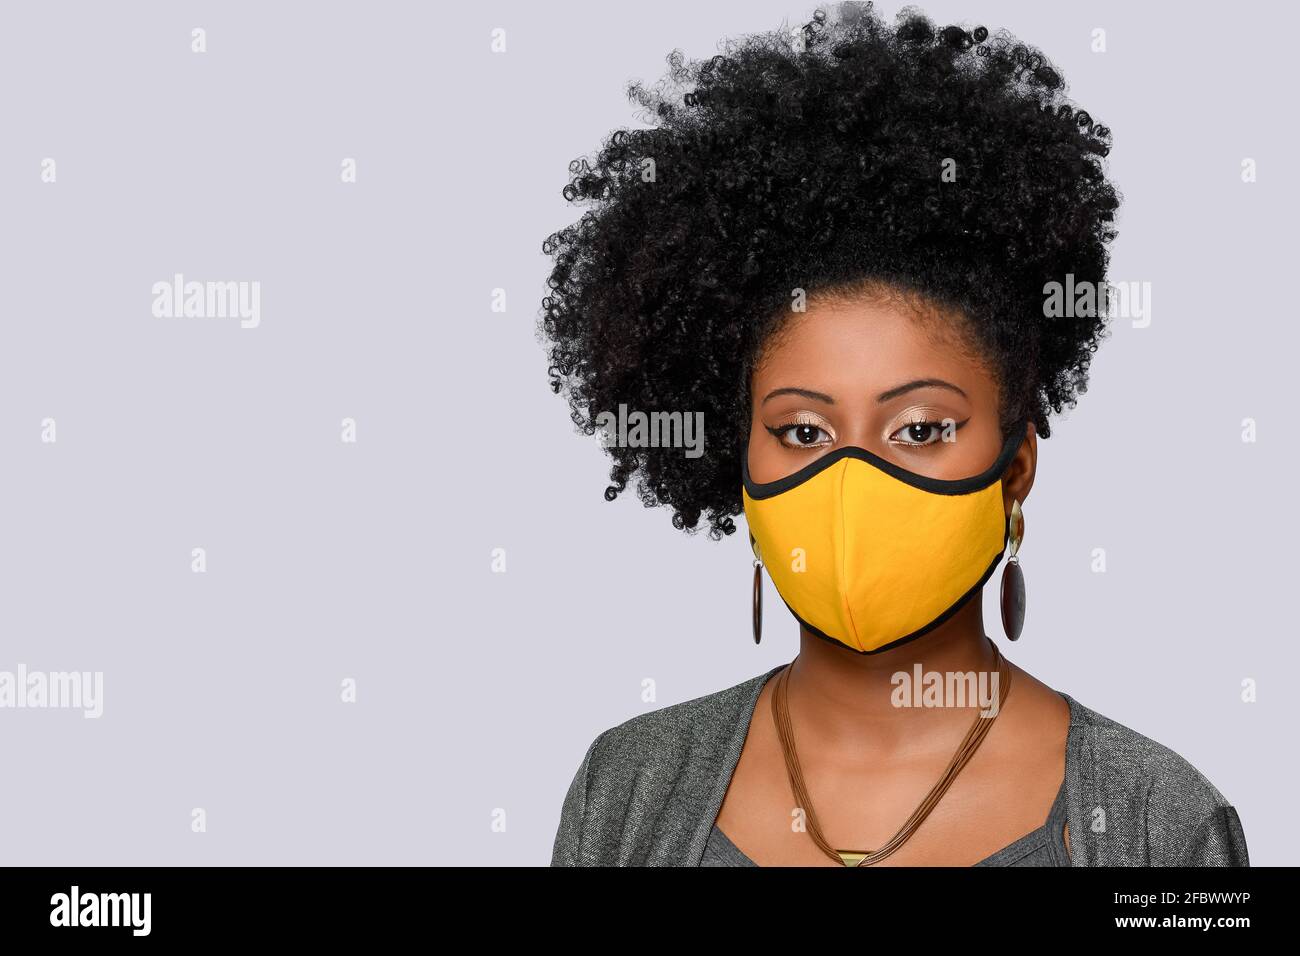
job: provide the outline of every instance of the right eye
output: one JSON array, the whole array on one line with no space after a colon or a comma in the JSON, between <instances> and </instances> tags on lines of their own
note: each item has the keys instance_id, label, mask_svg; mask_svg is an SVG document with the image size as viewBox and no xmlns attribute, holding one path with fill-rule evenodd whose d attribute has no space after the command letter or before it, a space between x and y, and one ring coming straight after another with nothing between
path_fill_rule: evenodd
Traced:
<instances>
[{"instance_id":1,"label":"right eye","mask_svg":"<svg viewBox=\"0 0 1300 956\"><path fill-rule=\"evenodd\" d=\"M811 448L830 443L832 439L825 430L814 425L795 423L788 425L769 429L786 447L799 448Z\"/></svg>"}]
</instances>

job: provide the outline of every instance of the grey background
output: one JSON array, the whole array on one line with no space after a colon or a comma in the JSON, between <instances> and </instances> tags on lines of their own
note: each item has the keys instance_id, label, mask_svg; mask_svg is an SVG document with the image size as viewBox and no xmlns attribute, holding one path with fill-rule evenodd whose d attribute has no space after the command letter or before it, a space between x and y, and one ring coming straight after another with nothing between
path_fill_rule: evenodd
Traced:
<instances>
[{"instance_id":1,"label":"grey background","mask_svg":"<svg viewBox=\"0 0 1300 956\"><path fill-rule=\"evenodd\" d=\"M564 791L594 735L636 714L728 687L794 656L798 638L790 618L771 612L761 648L749 634L750 557L743 531L720 543L674 531L669 513L602 499L607 466L595 440L574 434L562 400L550 394L534 327L548 264L541 240L578 215L560 196L569 163L614 128L640 125L623 85L661 76L669 50L709 57L724 38L806 21L814 6L769 0L651 4L6 4L0 22L0 253L5 307L0 334L0 669L104 671L104 712L0 710L0 862L20 864L547 863ZM1300 863L1290 811L1296 707L1294 428L1289 416L1296 358L1293 9L1270 5L1047 4L964 1L926 4L934 19L1009 28L1060 65L1079 103L1116 132L1111 168L1125 196L1112 277L1153 283L1151 327L1120 323L1095 360L1090 391L1041 446L1038 479L1026 506L1027 633L1008 656L1046 682L1184 754L1239 808L1254 864ZM262 282L262 323L152 317L150 286L173 275ZM357 418L358 444L339 442L341 418ZM190 573L190 550L208 548L208 573ZM358 159L358 183L339 183L342 158ZM1244 678L1259 680L1259 703L1238 701ZM192 27L208 30L208 53L190 53ZM44 417L58 419L57 445L39 442ZM39 182L43 157L58 161L58 184ZM1092 28L1107 29L1108 53L1089 52ZM1109 573L1090 572L1092 548L1106 548ZM339 703L345 677L358 680L358 703ZM1240 441L1244 417L1259 420L1259 442ZM1239 181L1245 156L1258 160L1259 182ZM190 832L191 808L207 810L208 832ZM507 30L508 53L489 52L495 27ZM507 549L507 574L490 572L495 547ZM489 310L495 287L507 289L508 312ZM990 587L985 620L1001 640Z\"/></svg>"}]
</instances>

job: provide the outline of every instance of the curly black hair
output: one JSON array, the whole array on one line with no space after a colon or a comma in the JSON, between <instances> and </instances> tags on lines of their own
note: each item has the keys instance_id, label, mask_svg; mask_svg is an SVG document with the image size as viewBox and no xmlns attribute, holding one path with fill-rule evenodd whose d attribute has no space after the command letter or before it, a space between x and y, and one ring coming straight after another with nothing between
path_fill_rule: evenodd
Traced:
<instances>
[{"instance_id":1,"label":"curly black hair","mask_svg":"<svg viewBox=\"0 0 1300 956\"><path fill-rule=\"evenodd\" d=\"M668 55L670 71L653 89L634 79L626 92L650 113L651 129L618 129L606 138L595 160L574 159L564 197L589 207L577 222L548 236L542 250L554 259L538 330L549 351L551 388L567 396L576 426L594 435L600 413L618 409L705 411L705 455L693 459L671 449L613 446L610 501L635 477L642 502L672 507L675 527L693 532L704 517L715 540L734 532L741 505L740 459L749 438L751 372L768 335L790 314L793 290L832 292L873 280L956 311L999 381L1002 427L1028 417L1047 438L1049 410L1058 413L1085 391L1089 361L1107 331L1104 309L1091 316L1044 318L1045 285L1051 281L1104 284L1119 194L1103 172L1111 133L1066 99L1063 77L1039 52L1002 31L937 25L909 7L889 26L868 4L842 3L829 18L820 8L800 31L779 30L725 43L711 60L686 61L679 50Z\"/></svg>"}]
</instances>

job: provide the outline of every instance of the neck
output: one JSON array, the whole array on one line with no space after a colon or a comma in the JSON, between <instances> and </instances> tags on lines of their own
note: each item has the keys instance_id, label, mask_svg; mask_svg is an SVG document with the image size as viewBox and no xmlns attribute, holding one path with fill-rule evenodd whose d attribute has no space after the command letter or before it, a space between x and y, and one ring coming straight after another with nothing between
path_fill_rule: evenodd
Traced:
<instances>
[{"instance_id":1,"label":"neck","mask_svg":"<svg viewBox=\"0 0 1300 956\"><path fill-rule=\"evenodd\" d=\"M948 687L948 674L976 674L979 692L998 698L997 669L993 645L984 633L981 602L977 593L957 614L929 633L890 650L867 655L801 630L800 652L791 665L787 688L787 703L801 739L820 740L831 746L861 747L865 742L873 752L916 746L919 738L932 733L942 738L951 737L951 727L969 725L978 700L966 700L967 706L948 700L942 707L896 706L902 689L913 687L918 665L923 674L939 673Z\"/></svg>"}]
</instances>

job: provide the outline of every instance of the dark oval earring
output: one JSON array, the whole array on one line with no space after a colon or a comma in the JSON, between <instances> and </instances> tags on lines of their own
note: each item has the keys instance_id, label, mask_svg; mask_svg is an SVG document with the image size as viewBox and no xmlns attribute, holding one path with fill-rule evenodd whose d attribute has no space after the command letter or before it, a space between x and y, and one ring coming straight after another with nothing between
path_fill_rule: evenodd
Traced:
<instances>
[{"instance_id":1,"label":"dark oval earring","mask_svg":"<svg viewBox=\"0 0 1300 956\"><path fill-rule=\"evenodd\" d=\"M1018 500L1014 500L1008 522L1008 532L1010 553L1001 580L1001 608L1004 630L1008 639L1013 642L1019 639L1023 626L1026 602L1026 592L1024 578L1017 554L1024 532L1023 514Z\"/></svg>"},{"instance_id":2,"label":"dark oval earring","mask_svg":"<svg viewBox=\"0 0 1300 956\"><path fill-rule=\"evenodd\" d=\"M761 643L762 617L762 584L761 573L763 565L756 541L751 538L752 547L755 555L754 562L753 597L753 619L754 639L756 644Z\"/></svg>"}]
</instances>

